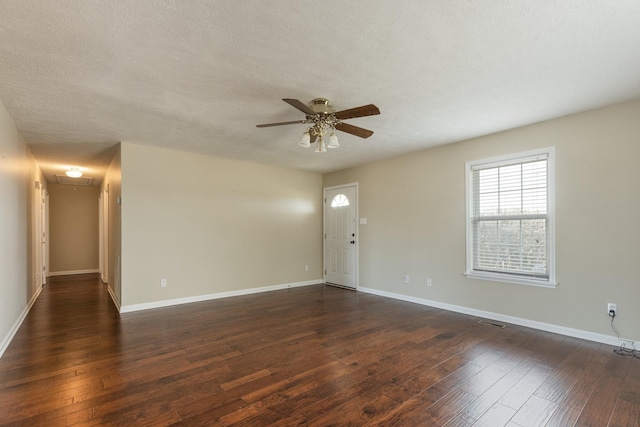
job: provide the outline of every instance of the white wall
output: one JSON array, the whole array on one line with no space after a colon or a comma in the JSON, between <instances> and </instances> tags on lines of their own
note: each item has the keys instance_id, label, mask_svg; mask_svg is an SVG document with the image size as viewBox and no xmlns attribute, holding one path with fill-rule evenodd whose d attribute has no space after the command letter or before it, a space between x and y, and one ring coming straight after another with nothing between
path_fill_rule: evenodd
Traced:
<instances>
[{"instance_id":1,"label":"white wall","mask_svg":"<svg viewBox=\"0 0 640 427\"><path fill-rule=\"evenodd\" d=\"M44 183L42 176L22 137L18 132L4 105L0 101L0 356L4 352L26 313L28 307L41 288L39 283L40 276L36 276L36 258L33 249L35 240L34 223L37 215L36 202L40 192L35 190L35 182Z\"/></svg>"},{"instance_id":2,"label":"white wall","mask_svg":"<svg viewBox=\"0 0 640 427\"><path fill-rule=\"evenodd\" d=\"M322 177L315 174L128 143L121 143L122 179L122 305L126 306L271 286L302 283L321 279L322 247ZM161 278L167 279L168 286L160 287Z\"/></svg>"},{"instance_id":3,"label":"white wall","mask_svg":"<svg viewBox=\"0 0 640 427\"><path fill-rule=\"evenodd\" d=\"M624 337L640 340L640 279L636 269L639 265L640 217L640 101L623 104L554 120L325 175L323 181L325 187L351 182L359 182L360 216L369 218L367 225L360 225L360 286L382 291L521 318L599 334L613 335L606 309L607 302L618 303L619 315L615 320ZM554 289L467 279L462 274L465 268L465 161L547 147L556 146L556 235L558 288ZM403 274L410 274L410 284L402 284ZM427 278L433 279L433 287L426 287Z\"/></svg>"}]
</instances>

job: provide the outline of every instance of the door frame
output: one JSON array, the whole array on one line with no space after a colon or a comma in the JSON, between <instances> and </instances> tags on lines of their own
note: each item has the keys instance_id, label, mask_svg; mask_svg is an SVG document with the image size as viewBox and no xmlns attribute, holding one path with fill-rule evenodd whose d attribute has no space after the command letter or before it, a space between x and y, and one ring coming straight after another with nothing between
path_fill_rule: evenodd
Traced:
<instances>
[{"instance_id":1,"label":"door frame","mask_svg":"<svg viewBox=\"0 0 640 427\"><path fill-rule=\"evenodd\" d=\"M49 195L48 190L45 188L41 190L42 194L41 219L41 255L42 257L41 262L42 266L41 271L42 274L41 279L41 285L46 285L49 274Z\"/></svg>"},{"instance_id":2,"label":"door frame","mask_svg":"<svg viewBox=\"0 0 640 427\"><path fill-rule=\"evenodd\" d=\"M98 197L98 241L99 272L101 279L101 281L104 276L104 232L104 219L103 198L104 196L101 190Z\"/></svg>"},{"instance_id":3,"label":"door frame","mask_svg":"<svg viewBox=\"0 0 640 427\"><path fill-rule=\"evenodd\" d=\"M34 234L33 259L34 263L33 268L35 269L34 284L37 284L36 288L41 288L46 284L48 260L47 249L47 243L48 239L47 230L47 211L48 193L43 183L39 181L35 181L35 188L33 212Z\"/></svg>"},{"instance_id":4,"label":"door frame","mask_svg":"<svg viewBox=\"0 0 640 427\"><path fill-rule=\"evenodd\" d=\"M353 182L345 184L323 188L323 234L322 238L323 244L323 266L322 270L323 274L323 282L326 283L327 271L326 258L327 244L326 246L327 224L327 211L328 207L326 195L327 191L350 187L354 187L355 191L355 216L356 220L355 229L356 236L355 241L355 290L359 289L359 242L360 238L359 225L359 182Z\"/></svg>"},{"instance_id":5,"label":"door frame","mask_svg":"<svg viewBox=\"0 0 640 427\"><path fill-rule=\"evenodd\" d=\"M101 191L99 199L99 264L100 276L103 283L109 283L109 219L110 221L109 212L109 186L108 182L102 191Z\"/></svg>"}]
</instances>

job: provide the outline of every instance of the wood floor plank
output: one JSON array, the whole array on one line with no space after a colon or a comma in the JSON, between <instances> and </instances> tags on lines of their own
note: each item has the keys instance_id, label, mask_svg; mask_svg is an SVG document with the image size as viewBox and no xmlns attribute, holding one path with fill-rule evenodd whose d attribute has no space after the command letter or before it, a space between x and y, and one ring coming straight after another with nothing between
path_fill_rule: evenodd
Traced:
<instances>
[{"instance_id":1,"label":"wood floor plank","mask_svg":"<svg viewBox=\"0 0 640 427\"><path fill-rule=\"evenodd\" d=\"M612 347L512 325L503 329L479 324L477 318L377 296L318 285L123 314L118 314L97 274L51 278L0 360L0 425L57 426L131 425L240 426L347 425L366 426L505 426L637 425L640 411L640 366L637 359L615 355Z\"/></svg>"},{"instance_id":2,"label":"wood floor plank","mask_svg":"<svg viewBox=\"0 0 640 427\"><path fill-rule=\"evenodd\" d=\"M523 358L523 360L481 395L470 405L462 413L476 419L481 419L486 412L496 406L498 401L510 390L536 365L537 361L530 358ZM503 408L498 408L500 413L504 413ZM515 409L511 411L515 414Z\"/></svg>"},{"instance_id":3,"label":"wood floor plank","mask_svg":"<svg viewBox=\"0 0 640 427\"><path fill-rule=\"evenodd\" d=\"M633 426L638 422L640 422L640 379L631 376L627 376L621 387L620 392L614 406L610 420L608 425L612 427L617 426Z\"/></svg>"},{"instance_id":4,"label":"wood floor plank","mask_svg":"<svg viewBox=\"0 0 640 427\"><path fill-rule=\"evenodd\" d=\"M524 427L537 427L544 426L555 410L558 405L556 402L550 401L537 396L534 393L527 401L516 413L511 420L511 421Z\"/></svg>"},{"instance_id":5,"label":"wood floor plank","mask_svg":"<svg viewBox=\"0 0 640 427\"><path fill-rule=\"evenodd\" d=\"M593 351L593 357L587 365L576 381L569 389L564 399L559 405L547 424L548 427L561 427L569 425L573 426L579 417L596 385L599 378L612 354L609 349L604 350L602 348Z\"/></svg>"},{"instance_id":6,"label":"wood floor plank","mask_svg":"<svg viewBox=\"0 0 640 427\"><path fill-rule=\"evenodd\" d=\"M219 385L224 390L228 390L238 386L244 384L248 383L257 379L266 377L272 374L268 369L263 369L244 376Z\"/></svg>"},{"instance_id":7,"label":"wood floor plank","mask_svg":"<svg viewBox=\"0 0 640 427\"><path fill-rule=\"evenodd\" d=\"M631 427L635 426L639 415L639 404L618 398L616 402L610 419L607 425L609 427L620 427L622 426Z\"/></svg>"},{"instance_id":8,"label":"wood floor plank","mask_svg":"<svg viewBox=\"0 0 640 427\"><path fill-rule=\"evenodd\" d=\"M525 403L538 389L545 381L552 371L550 368L542 364L538 363L516 384L497 402L499 403L517 410L521 408Z\"/></svg>"},{"instance_id":9,"label":"wood floor plank","mask_svg":"<svg viewBox=\"0 0 640 427\"><path fill-rule=\"evenodd\" d=\"M462 412L477 396L467 392L457 387L451 392L425 410L417 414L411 421L412 425L434 425L441 426L446 424L454 418L458 414Z\"/></svg>"},{"instance_id":10,"label":"wood floor plank","mask_svg":"<svg viewBox=\"0 0 640 427\"><path fill-rule=\"evenodd\" d=\"M595 386L587 402L576 423L576 426L585 427L607 425L614 408L631 362L633 358L625 358L612 353L610 358ZM627 359L620 363L620 357Z\"/></svg>"},{"instance_id":11,"label":"wood floor plank","mask_svg":"<svg viewBox=\"0 0 640 427\"><path fill-rule=\"evenodd\" d=\"M315 418L307 425L311 426L322 427L331 425L350 426L356 426L369 425L373 420L398 406L397 402L383 395L373 400L361 397L356 397L346 402L334 410Z\"/></svg>"},{"instance_id":12,"label":"wood floor plank","mask_svg":"<svg viewBox=\"0 0 640 427\"><path fill-rule=\"evenodd\" d=\"M591 360L595 357L593 352L584 350L589 348L596 349L600 348L601 344L592 343L582 341L575 348L549 376L535 394L539 397L558 403L562 402L572 386L567 386L574 384L581 376Z\"/></svg>"},{"instance_id":13,"label":"wood floor plank","mask_svg":"<svg viewBox=\"0 0 640 427\"><path fill-rule=\"evenodd\" d=\"M509 407L500 404L496 404L492 406L485 412L482 415L473 426L476 427L492 427L503 426L507 425L516 412L515 410Z\"/></svg>"},{"instance_id":14,"label":"wood floor plank","mask_svg":"<svg viewBox=\"0 0 640 427\"><path fill-rule=\"evenodd\" d=\"M459 414L448 422L444 427L470 427L476 424L476 420L473 418L468 416L463 413L459 413Z\"/></svg>"}]
</instances>

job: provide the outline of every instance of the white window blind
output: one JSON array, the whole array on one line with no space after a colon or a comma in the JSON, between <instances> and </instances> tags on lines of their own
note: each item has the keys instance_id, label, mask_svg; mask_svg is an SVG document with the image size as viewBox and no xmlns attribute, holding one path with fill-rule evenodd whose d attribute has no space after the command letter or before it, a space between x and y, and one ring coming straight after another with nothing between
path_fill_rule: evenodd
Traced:
<instances>
[{"instance_id":1,"label":"white window blind","mask_svg":"<svg viewBox=\"0 0 640 427\"><path fill-rule=\"evenodd\" d=\"M467 275L485 275L489 278L519 278L523 280L531 279L536 281L549 282L553 279L553 250L551 246L552 216L550 198L549 161L550 151L504 158L467 163L468 182L467 201Z\"/></svg>"}]
</instances>

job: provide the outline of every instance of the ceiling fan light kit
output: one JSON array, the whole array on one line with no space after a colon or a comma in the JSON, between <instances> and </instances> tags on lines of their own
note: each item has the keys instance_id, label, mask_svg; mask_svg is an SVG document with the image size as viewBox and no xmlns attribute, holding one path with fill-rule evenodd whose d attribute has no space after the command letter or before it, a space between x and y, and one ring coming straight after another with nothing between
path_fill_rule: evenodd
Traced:
<instances>
[{"instance_id":1,"label":"ceiling fan light kit","mask_svg":"<svg viewBox=\"0 0 640 427\"><path fill-rule=\"evenodd\" d=\"M373 134L373 131L347 124L341 120L380 114L379 110L375 105L370 104L346 110L335 112L334 107L330 105L328 100L324 98L314 98L309 106L296 99L286 98L282 100L306 114L306 118L303 120L256 125L259 128L295 124L307 124L311 125L303 134L298 144L302 147L309 148L317 139L318 143L315 152L323 153L328 148L339 148L340 144L334 130L338 130L358 136L362 138L367 138ZM329 133L329 143L325 146L324 137Z\"/></svg>"}]
</instances>

